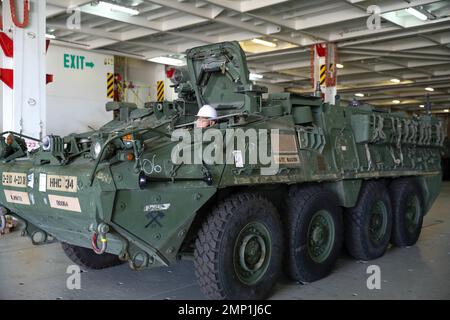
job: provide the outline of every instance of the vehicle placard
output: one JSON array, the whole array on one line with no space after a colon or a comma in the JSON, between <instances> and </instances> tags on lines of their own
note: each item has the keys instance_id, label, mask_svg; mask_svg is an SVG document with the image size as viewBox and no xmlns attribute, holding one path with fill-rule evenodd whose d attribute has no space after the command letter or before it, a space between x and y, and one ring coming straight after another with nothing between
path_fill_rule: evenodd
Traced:
<instances>
[{"instance_id":1,"label":"vehicle placard","mask_svg":"<svg viewBox=\"0 0 450 320\"><path fill-rule=\"evenodd\" d=\"M24 173L6 172L2 172L2 182L3 186L10 186L22 188L26 188L27 182L27 175L28 174Z\"/></svg>"},{"instance_id":2,"label":"vehicle placard","mask_svg":"<svg viewBox=\"0 0 450 320\"><path fill-rule=\"evenodd\" d=\"M287 164L285 165L294 164L299 164L300 162L299 156L297 155L275 155L274 157L276 165L277 164Z\"/></svg>"},{"instance_id":3,"label":"vehicle placard","mask_svg":"<svg viewBox=\"0 0 450 320\"><path fill-rule=\"evenodd\" d=\"M47 175L47 190L59 191L66 192L77 192L77 177L75 176L69 176L51 175Z\"/></svg>"},{"instance_id":4,"label":"vehicle placard","mask_svg":"<svg viewBox=\"0 0 450 320\"><path fill-rule=\"evenodd\" d=\"M39 191L42 192L46 192L47 176L45 173L40 173L39 176Z\"/></svg>"},{"instance_id":5,"label":"vehicle placard","mask_svg":"<svg viewBox=\"0 0 450 320\"><path fill-rule=\"evenodd\" d=\"M50 206L53 208L64 210L77 212L81 212L81 208L80 206L79 199L75 197L68 197L53 195L49 195L48 198L49 198Z\"/></svg>"},{"instance_id":6,"label":"vehicle placard","mask_svg":"<svg viewBox=\"0 0 450 320\"><path fill-rule=\"evenodd\" d=\"M297 154L298 152L296 138L297 137L293 134L282 134L272 133L271 136L272 149L272 153L277 154Z\"/></svg>"},{"instance_id":7,"label":"vehicle placard","mask_svg":"<svg viewBox=\"0 0 450 320\"><path fill-rule=\"evenodd\" d=\"M26 205L30 205L30 200L28 194L29 193L16 191L8 190L4 190L5 196L7 202L12 203Z\"/></svg>"}]
</instances>

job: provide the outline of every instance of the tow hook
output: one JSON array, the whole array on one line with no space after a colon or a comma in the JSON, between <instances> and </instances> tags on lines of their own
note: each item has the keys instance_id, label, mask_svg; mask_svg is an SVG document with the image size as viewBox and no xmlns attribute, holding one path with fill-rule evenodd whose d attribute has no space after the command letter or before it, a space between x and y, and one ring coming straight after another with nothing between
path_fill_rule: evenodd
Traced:
<instances>
[{"instance_id":1,"label":"tow hook","mask_svg":"<svg viewBox=\"0 0 450 320\"><path fill-rule=\"evenodd\" d=\"M3 232L6 228L6 220L5 215L7 212L7 211L4 207L0 207L0 232Z\"/></svg>"},{"instance_id":2,"label":"tow hook","mask_svg":"<svg viewBox=\"0 0 450 320\"><path fill-rule=\"evenodd\" d=\"M109 226L104 223L102 223L98 225L97 231L93 231L91 242L92 248L95 253L99 255L104 254L107 248L107 240L106 235L109 231ZM100 241L101 245L99 248L98 243L98 238L100 238Z\"/></svg>"}]
</instances>

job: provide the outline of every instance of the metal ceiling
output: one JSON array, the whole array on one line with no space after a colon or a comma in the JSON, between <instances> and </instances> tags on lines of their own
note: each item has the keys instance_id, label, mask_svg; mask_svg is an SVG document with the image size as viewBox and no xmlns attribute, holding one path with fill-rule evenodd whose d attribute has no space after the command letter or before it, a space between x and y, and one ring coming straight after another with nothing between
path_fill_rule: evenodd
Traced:
<instances>
[{"instance_id":1,"label":"metal ceiling","mask_svg":"<svg viewBox=\"0 0 450 320\"><path fill-rule=\"evenodd\" d=\"M265 75L261 82L280 86L292 92L311 92L309 46L322 41L337 42L339 49L339 62L345 66L338 73L338 92L343 100L352 100L355 93L364 93L364 98L356 98L378 106L386 106L409 110L420 110L419 105L424 104L424 96L428 92L435 110L450 108L450 1L414 0L251 0L113 0L103 1L125 6L139 11L138 16L102 9L98 1L72 0L47 0L47 16L48 32L56 36L56 42L83 48L143 59L164 55L181 54L188 48L205 44L233 40L239 40L247 52L251 71ZM81 23L74 28L66 23L75 11L66 11L70 7L81 11ZM411 6L427 16L427 20L423 21L404 11ZM248 41L255 38L266 40L276 44L275 48L256 45ZM382 15L378 28L368 28L368 21L375 22L373 13ZM399 79L401 83L391 83L392 78ZM424 91L426 87L433 87L433 92ZM394 105L393 100L401 102Z\"/></svg>"}]
</instances>

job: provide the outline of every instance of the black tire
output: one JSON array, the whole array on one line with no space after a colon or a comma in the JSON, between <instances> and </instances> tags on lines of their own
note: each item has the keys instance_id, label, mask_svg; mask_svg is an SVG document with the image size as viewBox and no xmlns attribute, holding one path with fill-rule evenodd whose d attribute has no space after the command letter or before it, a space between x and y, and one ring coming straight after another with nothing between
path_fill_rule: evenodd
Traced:
<instances>
[{"instance_id":1,"label":"black tire","mask_svg":"<svg viewBox=\"0 0 450 320\"><path fill-rule=\"evenodd\" d=\"M101 255L96 254L92 249L72 245L62 242L61 244L64 252L70 260L79 266L83 268L92 269L102 269L111 267L119 265L124 263L116 255L105 253Z\"/></svg>"},{"instance_id":2,"label":"black tire","mask_svg":"<svg viewBox=\"0 0 450 320\"><path fill-rule=\"evenodd\" d=\"M4 215L0 215L0 232L3 232L6 228L7 222L6 224L6 219Z\"/></svg>"},{"instance_id":3,"label":"black tire","mask_svg":"<svg viewBox=\"0 0 450 320\"><path fill-rule=\"evenodd\" d=\"M390 198L386 187L382 181L368 181L363 183L359 196L357 204L354 208L348 209L345 215L345 241L347 249L351 256L357 259L366 261L378 258L384 254L388 247L391 235L392 225L392 210Z\"/></svg>"},{"instance_id":4,"label":"black tire","mask_svg":"<svg viewBox=\"0 0 450 320\"><path fill-rule=\"evenodd\" d=\"M287 266L286 271L289 277L297 281L304 282L311 282L326 277L332 270L341 252L343 241L343 229L342 210L336 197L333 193L324 189L319 186L292 186L289 191L288 197L286 201L285 231L287 242L287 257L286 255Z\"/></svg>"},{"instance_id":5,"label":"black tire","mask_svg":"<svg viewBox=\"0 0 450 320\"><path fill-rule=\"evenodd\" d=\"M213 210L201 227L195 245L194 262L196 275L202 292L210 299L222 300L227 299L239 300L244 299L264 299L269 295L281 272L282 248L282 229L277 210L272 203L260 195L246 193L233 195L219 203ZM247 249L251 250L247 257ZM239 254L245 256L240 258ZM255 257L257 261L252 261ZM254 277L251 282L250 277Z\"/></svg>"},{"instance_id":6,"label":"black tire","mask_svg":"<svg viewBox=\"0 0 450 320\"><path fill-rule=\"evenodd\" d=\"M393 181L389 186L391 198L393 214L393 222L391 242L396 246L402 247L415 245L420 235L422 227L424 214L425 213L423 196L421 188L415 179L411 178L401 178Z\"/></svg>"}]
</instances>

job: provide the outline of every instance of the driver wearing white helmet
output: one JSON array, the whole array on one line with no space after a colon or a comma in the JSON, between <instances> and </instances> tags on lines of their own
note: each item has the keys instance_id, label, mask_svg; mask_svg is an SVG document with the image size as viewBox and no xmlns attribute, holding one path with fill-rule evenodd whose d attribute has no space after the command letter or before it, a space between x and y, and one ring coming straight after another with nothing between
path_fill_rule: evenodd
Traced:
<instances>
[{"instance_id":1,"label":"driver wearing white helmet","mask_svg":"<svg viewBox=\"0 0 450 320\"><path fill-rule=\"evenodd\" d=\"M216 109L209 105L204 105L204 106L200 108L197 114L197 118L196 125L197 128L207 128L216 124L217 114L217 113Z\"/></svg>"}]
</instances>

